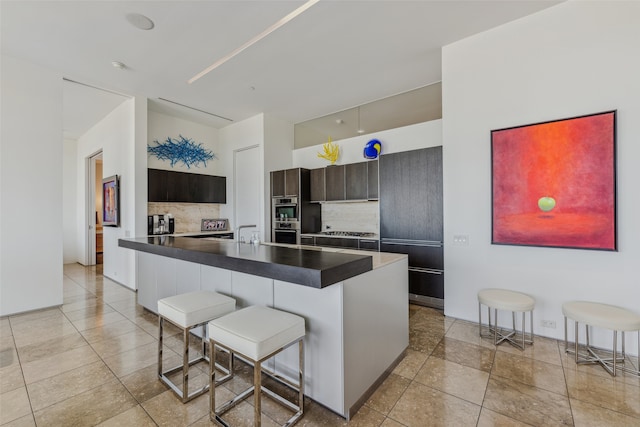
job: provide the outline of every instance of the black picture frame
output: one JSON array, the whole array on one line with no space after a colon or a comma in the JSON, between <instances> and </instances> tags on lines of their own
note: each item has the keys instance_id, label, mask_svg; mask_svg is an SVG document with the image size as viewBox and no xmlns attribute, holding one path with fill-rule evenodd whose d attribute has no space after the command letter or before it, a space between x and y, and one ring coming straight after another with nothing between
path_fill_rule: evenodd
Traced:
<instances>
[{"instance_id":1,"label":"black picture frame","mask_svg":"<svg viewBox=\"0 0 640 427\"><path fill-rule=\"evenodd\" d=\"M102 193L103 197L102 202L102 216L103 226L119 227L120 223L120 194L119 177L116 175L115 175L102 179Z\"/></svg>"}]
</instances>

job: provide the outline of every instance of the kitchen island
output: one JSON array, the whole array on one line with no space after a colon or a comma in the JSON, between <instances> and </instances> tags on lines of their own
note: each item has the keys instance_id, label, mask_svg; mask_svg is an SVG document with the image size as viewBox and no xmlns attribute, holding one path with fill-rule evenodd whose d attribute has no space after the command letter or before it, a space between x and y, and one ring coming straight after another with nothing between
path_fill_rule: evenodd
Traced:
<instances>
[{"instance_id":1,"label":"kitchen island","mask_svg":"<svg viewBox=\"0 0 640 427\"><path fill-rule=\"evenodd\" d=\"M197 290L215 291L235 298L238 306L263 305L297 314L305 318L307 331L305 338L305 394L348 420L402 358L408 345L408 300L407 255L376 253L344 249L265 244L258 245L242 244L227 240L163 236L120 240L119 246L136 250L137 268L138 303L157 314L157 300L169 296ZM277 356L268 368L293 379L297 377L297 349L288 349Z\"/></svg>"}]
</instances>

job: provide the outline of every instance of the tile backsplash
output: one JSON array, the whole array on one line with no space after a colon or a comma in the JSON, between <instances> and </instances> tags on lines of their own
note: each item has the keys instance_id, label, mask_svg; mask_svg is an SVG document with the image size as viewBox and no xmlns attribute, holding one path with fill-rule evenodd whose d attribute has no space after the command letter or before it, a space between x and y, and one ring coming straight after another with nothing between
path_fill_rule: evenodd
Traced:
<instances>
[{"instance_id":1,"label":"tile backsplash","mask_svg":"<svg viewBox=\"0 0 640 427\"><path fill-rule=\"evenodd\" d=\"M379 233L379 203L374 201L367 202L357 202L321 203L322 231L342 231L365 232Z\"/></svg>"},{"instance_id":2,"label":"tile backsplash","mask_svg":"<svg viewBox=\"0 0 640 427\"><path fill-rule=\"evenodd\" d=\"M182 233L197 232L201 230L201 219L208 218L219 218L220 210L218 204L200 203L176 203L148 202L148 215L160 214L164 214L168 213L172 214L175 219L176 228L174 233Z\"/></svg>"}]
</instances>

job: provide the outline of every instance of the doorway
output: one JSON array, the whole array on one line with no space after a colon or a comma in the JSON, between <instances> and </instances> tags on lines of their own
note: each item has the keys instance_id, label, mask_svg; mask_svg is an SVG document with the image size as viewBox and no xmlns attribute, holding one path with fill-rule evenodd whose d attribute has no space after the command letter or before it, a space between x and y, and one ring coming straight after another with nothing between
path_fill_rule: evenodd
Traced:
<instances>
[{"instance_id":1,"label":"doorway","mask_svg":"<svg viewBox=\"0 0 640 427\"><path fill-rule=\"evenodd\" d=\"M250 235L260 229L261 208L262 204L261 189L262 189L261 174L261 170L258 166L260 162L260 152L258 145L234 151L234 219L234 227L236 228L241 225L256 224L258 230L252 229L244 230L245 234L242 236L233 236L239 241L243 237L248 241ZM264 233L261 240L264 240Z\"/></svg>"},{"instance_id":2,"label":"doorway","mask_svg":"<svg viewBox=\"0 0 640 427\"><path fill-rule=\"evenodd\" d=\"M102 196L103 160L102 150L89 158L89 197L87 198L88 238L87 246L89 265L103 264L103 235L102 212L103 203Z\"/></svg>"}]
</instances>

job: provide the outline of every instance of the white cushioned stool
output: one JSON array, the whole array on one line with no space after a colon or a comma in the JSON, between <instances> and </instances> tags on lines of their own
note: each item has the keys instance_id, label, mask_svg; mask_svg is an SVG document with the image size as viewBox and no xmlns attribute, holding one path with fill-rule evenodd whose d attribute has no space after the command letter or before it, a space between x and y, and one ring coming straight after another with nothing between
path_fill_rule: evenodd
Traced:
<instances>
[{"instance_id":1,"label":"white cushioned stool","mask_svg":"<svg viewBox=\"0 0 640 427\"><path fill-rule=\"evenodd\" d=\"M535 299L530 296L523 293L502 289L484 289L478 292L479 322L479 333L481 337L493 337L495 346L505 341L519 349L524 350L526 344L533 344L533 311L535 304ZM498 327L498 310L512 311L512 330L505 331ZM482 325L482 305L487 306L488 316L488 334L483 334ZM516 312L522 312L522 327L519 339L516 325ZM527 339L525 313L530 312L530 328L529 337ZM495 323L492 325L491 312L492 307L494 310Z\"/></svg>"},{"instance_id":2,"label":"white cushioned stool","mask_svg":"<svg viewBox=\"0 0 640 427\"><path fill-rule=\"evenodd\" d=\"M234 353L254 363L254 384L216 410L215 395L215 353L210 360L210 419L224 425L228 425L220 416L253 394L254 398L254 426L261 426L261 396L263 392L296 413L283 425L290 426L296 423L304 415L304 352L305 320L301 316L262 306L250 306L209 322L208 331L211 347L215 345ZM272 391L261 385L262 363L294 343L298 343L299 355L299 368L297 384L285 378L280 377L276 378L298 393L297 405L276 394Z\"/></svg>"},{"instance_id":3,"label":"white cushioned stool","mask_svg":"<svg viewBox=\"0 0 640 427\"><path fill-rule=\"evenodd\" d=\"M189 367L201 361L210 361L206 354L205 324L211 320L231 312L235 311L235 299L215 292L203 291L197 291L164 298L158 301L159 323L158 364L158 378L166 384L181 398L184 403L206 392L209 388L209 383L194 392L189 393ZM163 372L163 331L165 319L182 330L184 344L182 364ZM202 356L189 361L189 332L198 326L202 326ZM181 389L166 376L182 369L182 385ZM230 355L228 369L220 367L227 375L219 381L225 381L231 378L230 372L232 369L233 355ZM214 354L214 347L210 347L210 353Z\"/></svg>"},{"instance_id":4,"label":"white cushioned stool","mask_svg":"<svg viewBox=\"0 0 640 427\"><path fill-rule=\"evenodd\" d=\"M640 363L634 367L632 362L626 360L625 347L625 331L635 331L638 335L638 353L640 358L640 315L624 308L600 303L583 301L571 301L563 304L562 311L564 316L565 352L571 353L568 347L567 331L567 317L575 321L575 342L574 349L576 364L589 364L598 363L614 377L619 369L635 375L640 376ZM589 332L589 326L613 330L613 338L612 351L596 349L590 345ZM584 355L579 353L579 323L585 323L586 342ZM622 331L622 352L618 355L618 342L617 335L618 331ZM605 353L612 356L603 358L599 353ZM631 367L627 366L628 361Z\"/></svg>"}]
</instances>

